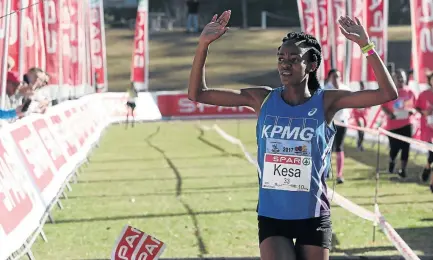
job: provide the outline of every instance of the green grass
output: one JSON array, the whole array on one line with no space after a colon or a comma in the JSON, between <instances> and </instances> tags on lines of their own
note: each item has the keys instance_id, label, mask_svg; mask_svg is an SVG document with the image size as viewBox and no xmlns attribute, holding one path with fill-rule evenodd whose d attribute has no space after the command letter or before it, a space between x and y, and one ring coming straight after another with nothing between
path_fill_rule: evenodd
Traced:
<instances>
[{"instance_id":1,"label":"green grass","mask_svg":"<svg viewBox=\"0 0 433 260\"><path fill-rule=\"evenodd\" d=\"M67 194L69 199L63 200L64 210L55 209L53 213L56 224L46 224L44 230L48 238L48 244L38 239L33 249L36 259L108 259L116 238L126 223L157 237L168 244L163 257L230 256L258 256L257 227L256 221L257 177L255 170L244 158L240 149L224 140L216 132L200 132L194 122L143 123L127 130L121 125L111 127L101 141L100 146L90 158L91 162L79 176L79 183L72 186L73 190ZM383 174L380 180L379 202L381 210L391 224L415 252L420 255L433 255L432 227L433 197L426 186L417 183L417 176L421 166L409 165L409 176L405 183L390 179L389 175ZM372 224L334 205L332 219L334 227L334 242L333 255L399 255L381 232L377 233L376 242L372 244ZM348 140L346 144L347 158L345 162L346 184L337 186L337 192L372 211L374 190L375 152L371 149L359 154ZM217 121L221 127L233 136L241 136L249 151L255 152L254 121ZM424 159L419 156L416 162L421 164ZM380 160L387 161L384 154ZM207 125L213 121L204 121Z\"/></svg>"},{"instance_id":2,"label":"green grass","mask_svg":"<svg viewBox=\"0 0 433 260\"><path fill-rule=\"evenodd\" d=\"M271 28L266 30L256 29L243 30L234 28L212 45L206 69L208 83L212 86L230 88L239 88L254 85L279 85L280 83L276 68L275 54L283 36L290 30L300 30L296 28ZM197 41L197 35L188 35L181 31L174 31L155 34L150 36L150 71L149 75L150 79L149 85L151 91L164 90L177 90L186 88ZM124 91L130 80L130 72L134 31L126 29L107 29L106 37L107 45L109 91ZM389 41L407 41L411 39L411 31L410 26L389 27Z\"/></svg>"}]
</instances>

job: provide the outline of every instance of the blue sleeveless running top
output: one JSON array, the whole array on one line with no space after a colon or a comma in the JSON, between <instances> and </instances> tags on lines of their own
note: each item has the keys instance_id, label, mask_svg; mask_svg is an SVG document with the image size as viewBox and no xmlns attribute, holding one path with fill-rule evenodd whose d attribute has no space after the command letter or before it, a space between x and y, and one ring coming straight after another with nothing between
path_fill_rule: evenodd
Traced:
<instances>
[{"instance_id":1,"label":"blue sleeveless running top","mask_svg":"<svg viewBox=\"0 0 433 260\"><path fill-rule=\"evenodd\" d=\"M258 149L259 179L259 190L258 215L278 219L286 220L307 219L330 214L330 204L327 197L327 188L324 177L330 172L331 150L334 136L336 131L334 125L329 126L325 120L323 101L324 89L318 89L312 97L302 105L290 106L282 98L283 86L272 90L263 103L260 112L256 127L256 133Z\"/></svg>"}]
</instances>

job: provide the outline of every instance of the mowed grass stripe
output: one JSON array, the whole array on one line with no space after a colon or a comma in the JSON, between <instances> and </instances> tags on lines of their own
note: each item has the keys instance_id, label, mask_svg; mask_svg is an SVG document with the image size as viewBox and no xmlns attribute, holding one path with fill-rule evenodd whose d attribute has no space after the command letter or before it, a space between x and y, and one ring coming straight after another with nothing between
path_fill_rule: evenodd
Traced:
<instances>
[{"instance_id":1,"label":"mowed grass stripe","mask_svg":"<svg viewBox=\"0 0 433 260\"><path fill-rule=\"evenodd\" d=\"M256 215L255 211L257 200L257 174L253 166L246 161L238 147L226 141L213 131L203 132L198 129L196 122L145 123L128 129L121 125L111 126L101 141L100 146L91 157L89 166L84 167L78 183L68 195L69 199L63 201L65 210L54 210L55 225L47 224L44 229L49 239L49 244L38 240L34 247L36 259L108 259L115 240L125 224L130 224L166 242L168 246L163 257L232 256L258 256ZM433 198L425 186L414 182L421 167L411 163L408 182L402 183L390 180L390 176L383 174L380 180L379 202L382 212L399 233L418 254L433 254L433 245L431 239L432 227ZM376 243L372 243L372 224L334 205L332 218L334 226L334 255L398 255L398 253L382 233L377 232ZM345 171L347 183L337 186L337 192L372 211L374 191L375 151L369 149L359 154L347 139ZM226 121L215 121L228 133L241 138L251 152L255 154L255 121ZM421 165L424 159L419 156L417 164ZM386 163L386 153L381 158ZM215 123L206 121L202 124Z\"/></svg>"}]
</instances>

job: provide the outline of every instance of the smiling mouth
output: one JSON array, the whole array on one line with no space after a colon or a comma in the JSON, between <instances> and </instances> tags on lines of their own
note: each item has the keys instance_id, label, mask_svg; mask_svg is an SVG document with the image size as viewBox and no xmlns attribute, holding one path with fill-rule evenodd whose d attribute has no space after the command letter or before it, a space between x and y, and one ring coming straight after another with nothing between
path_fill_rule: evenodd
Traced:
<instances>
[{"instance_id":1,"label":"smiling mouth","mask_svg":"<svg viewBox=\"0 0 433 260\"><path fill-rule=\"evenodd\" d=\"M292 73L287 71L284 71L280 72L280 75L285 76L291 76L292 74Z\"/></svg>"}]
</instances>

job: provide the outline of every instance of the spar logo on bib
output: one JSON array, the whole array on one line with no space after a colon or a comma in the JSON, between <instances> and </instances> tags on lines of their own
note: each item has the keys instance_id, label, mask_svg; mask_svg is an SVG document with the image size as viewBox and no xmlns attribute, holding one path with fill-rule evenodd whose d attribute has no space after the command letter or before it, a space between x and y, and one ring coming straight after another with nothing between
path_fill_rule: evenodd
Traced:
<instances>
[{"instance_id":1,"label":"spar logo on bib","mask_svg":"<svg viewBox=\"0 0 433 260\"><path fill-rule=\"evenodd\" d=\"M309 118L298 118L280 117L267 115L265 119L262 129L261 134L261 138L268 138L281 139L294 140L311 141L313 137L315 137L315 133L318 126L318 120Z\"/></svg>"},{"instance_id":2,"label":"spar logo on bib","mask_svg":"<svg viewBox=\"0 0 433 260\"><path fill-rule=\"evenodd\" d=\"M264 163L264 171L262 187L266 189L273 189L291 191L300 191L307 192L310 190L311 176L311 157L299 156L272 154L265 154Z\"/></svg>"}]
</instances>

